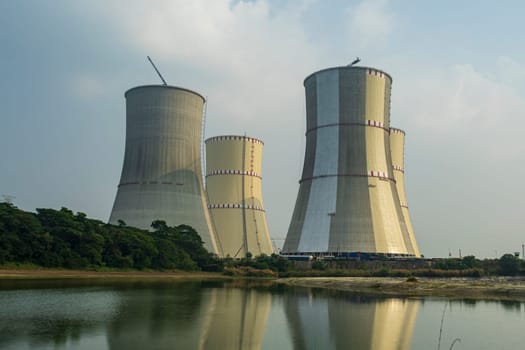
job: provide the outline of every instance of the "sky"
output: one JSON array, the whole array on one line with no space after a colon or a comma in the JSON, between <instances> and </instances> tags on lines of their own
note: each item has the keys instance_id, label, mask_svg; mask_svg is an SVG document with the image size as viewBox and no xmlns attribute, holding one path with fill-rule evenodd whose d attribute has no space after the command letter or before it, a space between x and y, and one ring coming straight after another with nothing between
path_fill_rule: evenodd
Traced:
<instances>
[{"instance_id":1,"label":"sky","mask_svg":"<svg viewBox=\"0 0 525 350\"><path fill-rule=\"evenodd\" d=\"M125 140L125 91L134 86L161 83L145 56L150 55L169 84L194 90L207 97L206 137L225 134L245 134L264 140L263 193L270 233L278 246L286 235L295 203L304 155L306 122L303 80L308 75L323 68L346 65L359 56L361 65L383 69L393 77L391 115L391 126L406 130L405 177L407 198L418 244L425 257L472 256L491 258L520 250L525 241L525 138L525 46L523 42L523 16L525 5L522 1L470 1L360 0L356 1L286 0L233 1L229 0L77 1L0 0L0 195L13 197L12 202L21 209L66 207L107 222L121 174Z\"/></svg>"}]
</instances>

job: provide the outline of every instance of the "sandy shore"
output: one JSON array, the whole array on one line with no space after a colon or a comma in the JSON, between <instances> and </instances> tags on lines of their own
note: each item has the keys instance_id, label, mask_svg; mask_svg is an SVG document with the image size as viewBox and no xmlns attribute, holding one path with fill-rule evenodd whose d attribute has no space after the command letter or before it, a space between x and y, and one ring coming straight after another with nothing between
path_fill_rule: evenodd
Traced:
<instances>
[{"instance_id":1,"label":"sandy shore","mask_svg":"<svg viewBox=\"0 0 525 350\"><path fill-rule=\"evenodd\" d=\"M302 278L287 278L278 280L277 282L293 286L324 288L367 294L390 296L415 297L440 297L464 299L505 300L525 301L525 278L508 278L502 277L480 278L418 278L416 282L407 282L406 278L349 277L336 277L332 278L318 277L304 277Z\"/></svg>"}]
</instances>

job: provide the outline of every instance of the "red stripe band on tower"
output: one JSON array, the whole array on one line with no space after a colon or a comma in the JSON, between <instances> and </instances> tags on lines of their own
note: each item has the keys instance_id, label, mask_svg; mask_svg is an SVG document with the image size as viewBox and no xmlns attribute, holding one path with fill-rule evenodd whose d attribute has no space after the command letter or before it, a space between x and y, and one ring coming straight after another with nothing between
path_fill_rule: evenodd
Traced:
<instances>
[{"instance_id":1,"label":"red stripe band on tower","mask_svg":"<svg viewBox=\"0 0 525 350\"><path fill-rule=\"evenodd\" d=\"M163 182L156 181L145 181L141 182L139 181L137 182L127 182L121 183L117 186L119 187L124 186L135 185L139 185L143 184L144 185L153 184L172 185L175 183L168 181L161 181Z\"/></svg>"},{"instance_id":2,"label":"red stripe band on tower","mask_svg":"<svg viewBox=\"0 0 525 350\"><path fill-rule=\"evenodd\" d=\"M208 209L244 209L255 210L265 212L265 211L262 207L254 205L247 205L243 206L242 204L232 203L221 203L217 204L210 204L208 205Z\"/></svg>"},{"instance_id":3,"label":"red stripe band on tower","mask_svg":"<svg viewBox=\"0 0 525 350\"><path fill-rule=\"evenodd\" d=\"M391 181L395 183L396 182L394 178L389 177L387 173L383 171L375 171L371 170L366 174L326 174L320 175L304 178L299 181L299 183L320 178L333 177L376 177L380 179L385 180Z\"/></svg>"},{"instance_id":4,"label":"red stripe band on tower","mask_svg":"<svg viewBox=\"0 0 525 350\"><path fill-rule=\"evenodd\" d=\"M261 175L253 171L248 171L234 170L229 169L225 170L214 170L206 174L206 177L210 176L225 175L242 175L254 177L261 179L263 179Z\"/></svg>"},{"instance_id":5,"label":"red stripe band on tower","mask_svg":"<svg viewBox=\"0 0 525 350\"><path fill-rule=\"evenodd\" d=\"M205 139L205 143L213 142L232 141L241 141L246 140L247 142L251 142L251 143L264 145L264 141L251 137L244 136L230 135L226 135L222 136L218 136L212 137L206 140Z\"/></svg>"},{"instance_id":6,"label":"red stripe band on tower","mask_svg":"<svg viewBox=\"0 0 525 350\"><path fill-rule=\"evenodd\" d=\"M393 167L393 169L404 173L404 168L396 165L391 166Z\"/></svg>"},{"instance_id":7,"label":"red stripe band on tower","mask_svg":"<svg viewBox=\"0 0 525 350\"><path fill-rule=\"evenodd\" d=\"M372 120L367 120L363 123L354 122L342 123L333 123L321 125L319 125L306 131L305 135L307 135L311 132L321 128L331 127L338 126L367 126L380 128L390 133L390 129L385 127L384 123L380 121Z\"/></svg>"},{"instance_id":8,"label":"red stripe band on tower","mask_svg":"<svg viewBox=\"0 0 525 350\"><path fill-rule=\"evenodd\" d=\"M390 130L389 130L391 134L400 134L404 135L406 134L405 131L404 131L400 129L394 128L390 128Z\"/></svg>"}]
</instances>

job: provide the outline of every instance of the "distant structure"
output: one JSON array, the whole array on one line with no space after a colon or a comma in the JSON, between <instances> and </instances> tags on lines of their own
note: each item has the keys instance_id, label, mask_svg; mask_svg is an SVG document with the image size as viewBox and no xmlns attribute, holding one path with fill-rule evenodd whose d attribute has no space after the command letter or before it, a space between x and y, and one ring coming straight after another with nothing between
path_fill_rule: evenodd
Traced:
<instances>
[{"instance_id":1,"label":"distant structure","mask_svg":"<svg viewBox=\"0 0 525 350\"><path fill-rule=\"evenodd\" d=\"M206 139L206 189L209 202L208 206L218 240L221 246L223 256L229 256L233 258L244 258L249 251L254 257L261 254L271 255L273 251L267 225L262 196L262 158L263 142L255 138L243 136L218 136Z\"/></svg>"},{"instance_id":2,"label":"distant structure","mask_svg":"<svg viewBox=\"0 0 525 350\"><path fill-rule=\"evenodd\" d=\"M402 129L390 128L390 145L393 171L401 207L405 224L408 231L409 237L414 254L417 258L421 256L415 237L414 232L409 213L405 190L405 184L404 175L405 171L404 162L404 155L405 133Z\"/></svg>"},{"instance_id":3,"label":"distant structure","mask_svg":"<svg viewBox=\"0 0 525 350\"><path fill-rule=\"evenodd\" d=\"M146 85L132 88L125 93L126 103L126 142L124 160L121 177L109 222L116 225L122 219L127 225L143 229L151 229L150 225L155 220L164 220L170 226L185 224L192 226L200 235L208 251L220 254L210 220L201 175L201 135L204 97L193 91L183 88L165 85Z\"/></svg>"},{"instance_id":4,"label":"distant structure","mask_svg":"<svg viewBox=\"0 0 525 350\"><path fill-rule=\"evenodd\" d=\"M303 171L293 216L281 254L295 254L349 256L359 256L363 254L376 254L388 256L417 256L402 211L394 174L390 146L390 100L392 79L387 73L373 68L350 66L325 69L314 73L305 79L306 109L307 128L306 133L306 146Z\"/></svg>"}]
</instances>

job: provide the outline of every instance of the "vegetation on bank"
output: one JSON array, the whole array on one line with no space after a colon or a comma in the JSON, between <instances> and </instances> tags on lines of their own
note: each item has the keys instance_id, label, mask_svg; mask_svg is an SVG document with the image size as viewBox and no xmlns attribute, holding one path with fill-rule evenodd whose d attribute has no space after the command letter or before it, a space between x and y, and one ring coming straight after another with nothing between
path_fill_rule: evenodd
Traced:
<instances>
[{"instance_id":1,"label":"vegetation on bank","mask_svg":"<svg viewBox=\"0 0 525 350\"><path fill-rule=\"evenodd\" d=\"M299 277L304 276L347 277L474 277L500 275L525 275L525 263L513 254L505 254L499 259L480 260L471 255L460 259L444 259L400 261L336 261L320 260L293 262L275 254L253 257L249 252L244 259L220 259L207 252L199 235L192 227L185 225L170 227L163 221L152 222L152 232L126 226L124 222L114 225L88 218L82 213L75 213L65 207L59 210L47 209L37 209L35 213L23 211L8 203L0 203L0 267L26 266L53 268L109 270L114 269L159 270L216 271L232 276L261 277Z\"/></svg>"},{"instance_id":2,"label":"vegetation on bank","mask_svg":"<svg viewBox=\"0 0 525 350\"><path fill-rule=\"evenodd\" d=\"M101 221L87 218L83 213L74 213L65 207L59 210L47 209L37 209L36 213L23 211L8 203L0 203L0 265L9 263L28 264L51 268L84 269L88 268L151 269L161 270L168 269L222 271L222 261L207 252L198 233L191 226L182 225L175 227L168 227L164 221L156 221L152 224L153 232L125 226L123 222L118 225L111 225Z\"/></svg>"},{"instance_id":3,"label":"vegetation on bank","mask_svg":"<svg viewBox=\"0 0 525 350\"><path fill-rule=\"evenodd\" d=\"M525 276L525 262L512 254L505 254L499 259L478 259L473 256L467 256L462 258L402 260L368 261L335 261L315 260L309 263L310 267L300 271L294 270L286 272L286 277L404 277L472 277L495 276L515 276L520 275Z\"/></svg>"}]
</instances>

